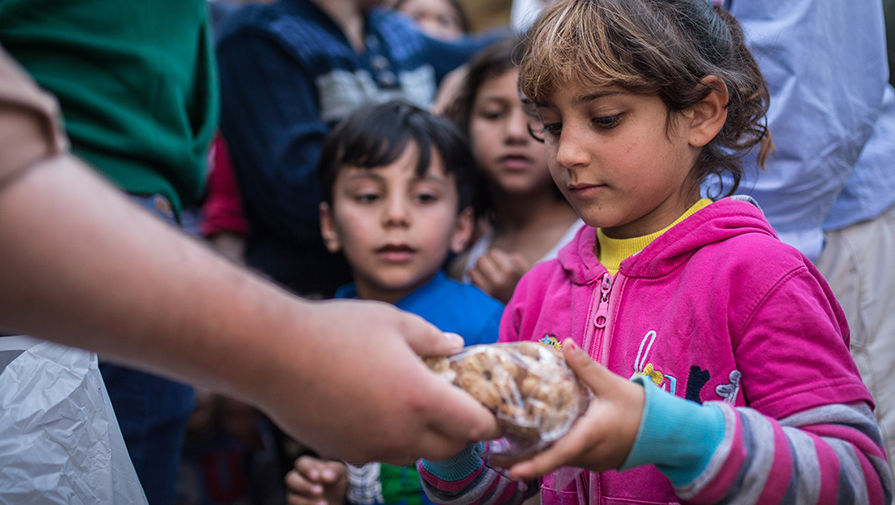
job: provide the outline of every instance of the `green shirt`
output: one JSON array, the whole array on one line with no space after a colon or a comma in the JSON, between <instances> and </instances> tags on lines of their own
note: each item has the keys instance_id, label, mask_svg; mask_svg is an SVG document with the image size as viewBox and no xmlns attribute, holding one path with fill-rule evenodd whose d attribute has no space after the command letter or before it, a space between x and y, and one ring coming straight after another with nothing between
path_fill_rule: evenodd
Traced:
<instances>
[{"instance_id":1,"label":"green shirt","mask_svg":"<svg viewBox=\"0 0 895 505\"><path fill-rule=\"evenodd\" d=\"M218 96L215 65L206 0L0 0L0 43L28 71L40 86L56 96L61 106L64 124L74 152L127 192L137 194L163 194L179 210L183 204L196 202L204 189L206 152L217 124Z\"/></svg>"}]
</instances>

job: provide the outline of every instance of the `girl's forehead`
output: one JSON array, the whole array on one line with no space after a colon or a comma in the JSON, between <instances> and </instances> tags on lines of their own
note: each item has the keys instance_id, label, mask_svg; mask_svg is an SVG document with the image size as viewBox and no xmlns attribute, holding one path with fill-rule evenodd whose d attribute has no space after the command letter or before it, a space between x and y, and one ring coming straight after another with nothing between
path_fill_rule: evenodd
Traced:
<instances>
[{"instance_id":1,"label":"girl's forehead","mask_svg":"<svg viewBox=\"0 0 895 505\"><path fill-rule=\"evenodd\" d=\"M519 72L517 68L510 68L503 72L497 73L484 79L478 87L479 93L485 90L492 92L496 90L505 91L510 91L514 94L518 94L518 78Z\"/></svg>"},{"instance_id":2,"label":"girl's forehead","mask_svg":"<svg viewBox=\"0 0 895 505\"><path fill-rule=\"evenodd\" d=\"M606 84L585 83L578 80L567 80L565 81L558 81L555 86L540 99L534 101L535 105L544 106L557 105L561 103L575 105L583 105L606 97L623 95L629 92L618 86Z\"/></svg>"}]
</instances>

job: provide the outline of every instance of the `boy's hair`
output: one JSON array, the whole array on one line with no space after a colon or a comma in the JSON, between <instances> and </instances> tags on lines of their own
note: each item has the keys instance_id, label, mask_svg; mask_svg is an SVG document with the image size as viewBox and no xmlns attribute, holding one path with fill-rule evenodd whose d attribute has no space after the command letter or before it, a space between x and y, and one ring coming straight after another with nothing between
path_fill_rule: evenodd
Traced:
<instances>
[{"instance_id":1,"label":"boy's hair","mask_svg":"<svg viewBox=\"0 0 895 505\"><path fill-rule=\"evenodd\" d=\"M520 72L520 88L523 93L535 102L544 102L562 83L571 82L602 87L617 86L632 92L658 95L670 112L682 111L698 103L712 91L700 80L712 74L724 82L728 90L727 119L719 134L703 148L695 168L699 181L728 172L734 181L728 195L736 190L743 173L741 157L760 144L758 159L760 167L773 146L766 125L769 91L757 64L745 44L742 31L737 21L723 9L710 6L705 0L558 0L547 6L527 33Z\"/></svg>"},{"instance_id":2,"label":"boy's hair","mask_svg":"<svg viewBox=\"0 0 895 505\"><path fill-rule=\"evenodd\" d=\"M452 174L456 183L459 201L458 212L471 206L475 189L473 176L475 163L464 135L449 121L402 100L393 100L387 102L362 106L337 125L328 135L324 142L318 167L318 174L325 202L332 204L334 182L340 170L346 166L370 169L385 166L400 158L412 141L419 151L415 172L420 176L427 173L432 162L433 152L443 161L445 174Z\"/></svg>"}]
</instances>

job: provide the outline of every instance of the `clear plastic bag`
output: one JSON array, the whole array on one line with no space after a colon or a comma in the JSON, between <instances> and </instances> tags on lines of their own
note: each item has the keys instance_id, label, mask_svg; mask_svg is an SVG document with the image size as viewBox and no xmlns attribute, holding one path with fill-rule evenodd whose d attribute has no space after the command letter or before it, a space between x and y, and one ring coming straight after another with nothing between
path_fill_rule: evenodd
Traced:
<instances>
[{"instance_id":1,"label":"clear plastic bag","mask_svg":"<svg viewBox=\"0 0 895 505\"><path fill-rule=\"evenodd\" d=\"M504 437L490 442L489 453L512 456L523 456L543 449L567 433L576 419L586 410L592 393L581 385L558 351L535 342L517 342L470 346L457 354L446 357L426 359L427 365L442 377L463 389L492 411L505 431Z\"/></svg>"},{"instance_id":2,"label":"clear plastic bag","mask_svg":"<svg viewBox=\"0 0 895 505\"><path fill-rule=\"evenodd\" d=\"M23 336L0 338L0 462L0 504L107 504L146 505L147 501L129 456L98 368L96 354Z\"/></svg>"}]
</instances>

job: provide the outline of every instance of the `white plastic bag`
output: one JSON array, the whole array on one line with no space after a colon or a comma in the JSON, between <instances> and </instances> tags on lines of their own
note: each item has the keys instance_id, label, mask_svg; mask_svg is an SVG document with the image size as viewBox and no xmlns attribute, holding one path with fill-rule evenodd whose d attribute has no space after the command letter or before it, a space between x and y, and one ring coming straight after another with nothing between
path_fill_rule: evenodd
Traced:
<instances>
[{"instance_id":1,"label":"white plastic bag","mask_svg":"<svg viewBox=\"0 0 895 505\"><path fill-rule=\"evenodd\" d=\"M96 354L27 337L0 337L0 504L129 504L146 505L147 501L129 456L98 368Z\"/></svg>"}]
</instances>

